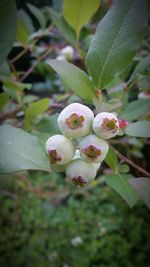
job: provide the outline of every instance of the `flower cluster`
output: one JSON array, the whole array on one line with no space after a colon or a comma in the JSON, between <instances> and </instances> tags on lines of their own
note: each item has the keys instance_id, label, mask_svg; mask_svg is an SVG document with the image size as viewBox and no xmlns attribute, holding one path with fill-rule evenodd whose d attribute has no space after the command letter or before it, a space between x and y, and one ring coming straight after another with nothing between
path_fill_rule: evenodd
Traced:
<instances>
[{"instance_id":1,"label":"flower cluster","mask_svg":"<svg viewBox=\"0 0 150 267\"><path fill-rule=\"evenodd\" d=\"M118 134L119 130L119 122L117 118L114 114L106 112L99 113L95 118L93 112L86 106L78 103L74 103L69 105L59 114L58 119L58 125L63 135L55 135L49 138L46 143L46 149L50 162L52 170L58 172L65 171L67 176L73 183L78 185L83 186L91 181L95 179L96 175L101 163L105 158L107 154L109 148L108 144L106 140L113 137Z\"/></svg>"}]
</instances>

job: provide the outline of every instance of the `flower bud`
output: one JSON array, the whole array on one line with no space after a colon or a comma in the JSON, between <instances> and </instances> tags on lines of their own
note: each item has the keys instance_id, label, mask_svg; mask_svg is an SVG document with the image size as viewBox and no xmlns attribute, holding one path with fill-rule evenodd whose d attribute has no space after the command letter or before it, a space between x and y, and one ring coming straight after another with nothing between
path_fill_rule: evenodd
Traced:
<instances>
[{"instance_id":1,"label":"flower bud","mask_svg":"<svg viewBox=\"0 0 150 267\"><path fill-rule=\"evenodd\" d=\"M114 114L107 112L101 112L103 113L99 113L95 118L93 122L93 130L97 136L103 139L108 139L113 137L117 135L119 131L119 122L117 118Z\"/></svg>"},{"instance_id":2,"label":"flower bud","mask_svg":"<svg viewBox=\"0 0 150 267\"><path fill-rule=\"evenodd\" d=\"M129 123L129 122L125 120L120 119L118 120L119 122L119 127L120 129L124 129Z\"/></svg>"},{"instance_id":3,"label":"flower bud","mask_svg":"<svg viewBox=\"0 0 150 267\"><path fill-rule=\"evenodd\" d=\"M74 103L67 106L67 107L63 109L58 118L58 124L61 131L64 135L70 138L72 138L74 139L82 137L90 133L92 125L92 122L94 118L94 114L93 113L89 108L84 105L78 103Z\"/></svg>"},{"instance_id":4,"label":"flower bud","mask_svg":"<svg viewBox=\"0 0 150 267\"><path fill-rule=\"evenodd\" d=\"M95 164L89 163L81 159L76 159L72 161L67 165L66 172L66 176L71 180L73 184L80 185L82 187L92 181L96 176L97 170L97 166L96 168Z\"/></svg>"},{"instance_id":5,"label":"flower bud","mask_svg":"<svg viewBox=\"0 0 150 267\"><path fill-rule=\"evenodd\" d=\"M79 143L79 145L81 156L84 159L89 162L98 163L102 162L106 156L106 155L108 151L109 147L106 141L103 140L98 138L98 137L93 134L87 136L82 138Z\"/></svg>"},{"instance_id":6,"label":"flower bud","mask_svg":"<svg viewBox=\"0 0 150 267\"><path fill-rule=\"evenodd\" d=\"M48 154L48 155L51 165L57 164L58 165L62 165L66 164L71 161L75 153L75 148L71 141L66 137L62 135L54 135L47 140L46 145L46 150Z\"/></svg>"}]
</instances>

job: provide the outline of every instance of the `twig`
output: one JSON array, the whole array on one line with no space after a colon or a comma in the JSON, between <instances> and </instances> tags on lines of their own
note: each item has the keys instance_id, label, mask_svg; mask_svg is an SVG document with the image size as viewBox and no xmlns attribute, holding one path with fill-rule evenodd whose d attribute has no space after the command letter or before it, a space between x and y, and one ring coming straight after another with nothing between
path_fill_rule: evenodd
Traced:
<instances>
[{"instance_id":1,"label":"twig","mask_svg":"<svg viewBox=\"0 0 150 267\"><path fill-rule=\"evenodd\" d=\"M9 61L9 62L13 64L15 62L26 53L28 49L25 49L23 50L19 53L15 56L17 57L15 57Z\"/></svg>"},{"instance_id":2,"label":"twig","mask_svg":"<svg viewBox=\"0 0 150 267\"><path fill-rule=\"evenodd\" d=\"M17 199L19 197L17 195L2 189L0 189L0 194L8 196L14 199Z\"/></svg>"},{"instance_id":3,"label":"twig","mask_svg":"<svg viewBox=\"0 0 150 267\"><path fill-rule=\"evenodd\" d=\"M20 108L17 108L17 109L10 111L9 111L5 113L0 116L0 122L8 118L13 118L14 116L15 114L16 116L16 112L17 114L20 110Z\"/></svg>"},{"instance_id":4,"label":"twig","mask_svg":"<svg viewBox=\"0 0 150 267\"><path fill-rule=\"evenodd\" d=\"M38 58L37 62L29 68L26 72L20 79L21 82L25 80L27 77L28 76L29 76L40 62L42 60L46 58L51 51L52 48L51 48L47 50L42 56Z\"/></svg>"},{"instance_id":5,"label":"twig","mask_svg":"<svg viewBox=\"0 0 150 267\"><path fill-rule=\"evenodd\" d=\"M145 170L141 167L136 164L125 156L121 154L118 150L114 149L114 150L119 157L119 158L123 160L136 169L140 172L144 174L145 175L147 176L145 177L150 177L150 173L149 172Z\"/></svg>"}]
</instances>

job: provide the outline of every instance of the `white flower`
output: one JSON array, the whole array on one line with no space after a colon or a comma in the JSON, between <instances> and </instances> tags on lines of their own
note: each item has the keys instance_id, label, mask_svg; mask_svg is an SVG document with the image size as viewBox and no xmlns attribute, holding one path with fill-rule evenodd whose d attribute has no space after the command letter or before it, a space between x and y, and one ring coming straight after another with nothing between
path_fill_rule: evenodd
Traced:
<instances>
[{"instance_id":1,"label":"white flower","mask_svg":"<svg viewBox=\"0 0 150 267\"><path fill-rule=\"evenodd\" d=\"M63 165L66 164L71 161L74 156L75 152L75 148L71 141L66 137L62 135L54 135L47 140L46 145L46 150L48 154L48 155L51 165L55 164L59 165Z\"/></svg>"},{"instance_id":2,"label":"white flower","mask_svg":"<svg viewBox=\"0 0 150 267\"><path fill-rule=\"evenodd\" d=\"M65 56L66 61L67 60L71 60L73 58L74 50L71 46L67 45L69 46L67 46L62 49L61 50L60 54L64 56Z\"/></svg>"},{"instance_id":3,"label":"white flower","mask_svg":"<svg viewBox=\"0 0 150 267\"><path fill-rule=\"evenodd\" d=\"M119 122L117 118L114 114L107 112L101 112L103 113L99 113L95 118L93 122L93 130L97 136L103 139L107 139L111 138L115 136L119 133Z\"/></svg>"},{"instance_id":4,"label":"white flower","mask_svg":"<svg viewBox=\"0 0 150 267\"><path fill-rule=\"evenodd\" d=\"M86 106L78 103L74 103L69 105L65 108L62 111L59 115L58 120L58 124L61 131L64 135L70 138L74 138L73 139L82 137L90 133L92 127L92 123L94 118L94 116L93 112Z\"/></svg>"},{"instance_id":5,"label":"white flower","mask_svg":"<svg viewBox=\"0 0 150 267\"><path fill-rule=\"evenodd\" d=\"M77 159L73 160L67 165L66 170L66 176L71 180L73 184L79 185L82 187L90 182L95 179L97 171L97 166L93 163L89 163L81 159Z\"/></svg>"},{"instance_id":6,"label":"white flower","mask_svg":"<svg viewBox=\"0 0 150 267\"><path fill-rule=\"evenodd\" d=\"M96 135L92 134L82 138L79 143L79 145L81 156L84 159L89 162L98 163L102 162L105 158L107 154L109 147L106 141L103 140L97 137Z\"/></svg>"}]
</instances>

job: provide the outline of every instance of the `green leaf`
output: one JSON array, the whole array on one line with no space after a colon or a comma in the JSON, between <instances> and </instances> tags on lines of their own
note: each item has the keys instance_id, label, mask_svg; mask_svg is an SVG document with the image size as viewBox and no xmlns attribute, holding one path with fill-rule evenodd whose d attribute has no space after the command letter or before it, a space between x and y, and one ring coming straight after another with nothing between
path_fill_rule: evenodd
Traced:
<instances>
[{"instance_id":1,"label":"green leaf","mask_svg":"<svg viewBox=\"0 0 150 267\"><path fill-rule=\"evenodd\" d=\"M37 96L28 94L27 96L26 94L23 98L23 104L28 104L32 102L37 101L39 98Z\"/></svg>"},{"instance_id":2,"label":"green leaf","mask_svg":"<svg viewBox=\"0 0 150 267\"><path fill-rule=\"evenodd\" d=\"M32 127L33 120L39 115L46 111L49 105L49 99L47 98L43 99L42 99L31 104L29 106L26 110L25 112L25 116L24 127L27 129L31 129Z\"/></svg>"},{"instance_id":3,"label":"green leaf","mask_svg":"<svg viewBox=\"0 0 150 267\"><path fill-rule=\"evenodd\" d=\"M115 173L118 169L118 159L116 154L112 147L110 145L109 150L105 159L105 162Z\"/></svg>"},{"instance_id":4,"label":"green leaf","mask_svg":"<svg viewBox=\"0 0 150 267\"><path fill-rule=\"evenodd\" d=\"M134 120L138 118L143 115L150 113L150 101L147 99L143 99L141 100L137 100L132 102L128 104L124 111L120 114L120 118L130 121Z\"/></svg>"},{"instance_id":5,"label":"green leaf","mask_svg":"<svg viewBox=\"0 0 150 267\"><path fill-rule=\"evenodd\" d=\"M16 99L14 100L18 99L19 96L19 99L22 94L24 89L29 89L27 90L31 89L32 85L27 83L22 83L10 80L11 79L5 78L4 77L3 84L3 90L10 96L14 99Z\"/></svg>"},{"instance_id":6,"label":"green leaf","mask_svg":"<svg viewBox=\"0 0 150 267\"><path fill-rule=\"evenodd\" d=\"M128 173L130 170L129 165L125 164L119 164L118 168L120 173Z\"/></svg>"},{"instance_id":7,"label":"green leaf","mask_svg":"<svg viewBox=\"0 0 150 267\"><path fill-rule=\"evenodd\" d=\"M100 109L100 112L110 112L115 111L115 110L120 108L121 107L123 103L118 99L113 99L109 100L106 104L106 102L103 102Z\"/></svg>"},{"instance_id":8,"label":"green leaf","mask_svg":"<svg viewBox=\"0 0 150 267\"><path fill-rule=\"evenodd\" d=\"M30 169L33 170L37 170L50 171L48 158L46 155L45 150L42 146L39 140L34 136L20 129L12 127L8 125L2 125L4 126L0 126L0 144L1 148L0 153L0 173L3 174L17 172L22 170L26 170Z\"/></svg>"},{"instance_id":9,"label":"green leaf","mask_svg":"<svg viewBox=\"0 0 150 267\"><path fill-rule=\"evenodd\" d=\"M87 59L87 64L91 75L95 84L95 86L99 86L99 88L103 89L108 86L108 84L112 82L116 74L121 74L127 67L133 58L142 40L147 23L147 13L146 8L145 1L139 0L116 0L110 9L100 22L97 28L96 33L92 41L88 52Z\"/></svg>"},{"instance_id":10,"label":"green leaf","mask_svg":"<svg viewBox=\"0 0 150 267\"><path fill-rule=\"evenodd\" d=\"M125 129L125 133L128 135L138 137L143 137L147 138L150 137L150 122L148 121L141 121L133 123L132 123L128 125Z\"/></svg>"},{"instance_id":11,"label":"green leaf","mask_svg":"<svg viewBox=\"0 0 150 267\"><path fill-rule=\"evenodd\" d=\"M8 95L6 94L8 93L2 92L4 93L0 93L0 110L1 112L7 103L9 99Z\"/></svg>"},{"instance_id":12,"label":"green leaf","mask_svg":"<svg viewBox=\"0 0 150 267\"><path fill-rule=\"evenodd\" d=\"M17 23L16 24L17 18L17 12L16 5L14 0L2 0L0 3L0 65L1 65L3 61L4 61L11 49L15 40Z\"/></svg>"},{"instance_id":13,"label":"green leaf","mask_svg":"<svg viewBox=\"0 0 150 267\"><path fill-rule=\"evenodd\" d=\"M24 44L24 45L28 45L29 41L30 34L33 33L34 29L32 22L32 21L25 11L21 10L18 12L17 19L17 29L16 40Z\"/></svg>"},{"instance_id":14,"label":"green leaf","mask_svg":"<svg viewBox=\"0 0 150 267\"><path fill-rule=\"evenodd\" d=\"M92 83L85 72L80 69L74 65L65 61L61 60L50 60L48 63L61 77L69 88L73 90L75 93L76 94L85 100L91 103L94 95L95 88L94 90Z\"/></svg>"},{"instance_id":15,"label":"green leaf","mask_svg":"<svg viewBox=\"0 0 150 267\"><path fill-rule=\"evenodd\" d=\"M46 19L44 15L43 14L40 9L33 5L28 3L27 5L32 14L33 14L38 21L41 27L44 28L45 28L46 24Z\"/></svg>"},{"instance_id":16,"label":"green leaf","mask_svg":"<svg viewBox=\"0 0 150 267\"><path fill-rule=\"evenodd\" d=\"M127 202L130 207L133 207L136 203L138 199L138 195L131 185L129 184L128 180L134 177L132 175L124 174L109 174L111 175L106 175L104 176L105 180L108 185L109 186L113 189Z\"/></svg>"},{"instance_id":17,"label":"green leaf","mask_svg":"<svg viewBox=\"0 0 150 267\"><path fill-rule=\"evenodd\" d=\"M57 14L54 10L50 9L50 12L51 18L53 22L56 26L60 32L68 42L74 46L76 45L76 42L75 33L69 25L64 19L61 15Z\"/></svg>"},{"instance_id":18,"label":"green leaf","mask_svg":"<svg viewBox=\"0 0 150 267\"><path fill-rule=\"evenodd\" d=\"M63 11L64 16L67 21L72 28L76 31L77 35L78 36L82 27L86 24L97 10L100 4L100 0L75 0L77 1L71 0L64 0Z\"/></svg>"},{"instance_id":19,"label":"green leaf","mask_svg":"<svg viewBox=\"0 0 150 267\"><path fill-rule=\"evenodd\" d=\"M57 120L58 116L58 114L55 114L44 118L41 120L40 121L36 126L36 130L39 130L37 131L47 133L50 135L48 136L56 134L61 134L60 130L58 126Z\"/></svg>"},{"instance_id":20,"label":"green leaf","mask_svg":"<svg viewBox=\"0 0 150 267\"><path fill-rule=\"evenodd\" d=\"M63 0L57 0L53 1L53 6L52 6L55 11L59 13L63 12L62 11L63 5Z\"/></svg>"},{"instance_id":21,"label":"green leaf","mask_svg":"<svg viewBox=\"0 0 150 267\"><path fill-rule=\"evenodd\" d=\"M35 132L35 134L34 134L39 140L43 147L45 147L46 142L51 135L51 134L46 133L42 132Z\"/></svg>"},{"instance_id":22,"label":"green leaf","mask_svg":"<svg viewBox=\"0 0 150 267\"><path fill-rule=\"evenodd\" d=\"M143 200L145 204L146 204L149 209L150 209L150 178L148 178L142 177L144 178L129 179L129 182L134 188L138 194Z\"/></svg>"},{"instance_id":23,"label":"green leaf","mask_svg":"<svg viewBox=\"0 0 150 267\"><path fill-rule=\"evenodd\" d=\"M0 66L0 76L4 76L2 75L6 76L9 76L11 72L9 64L7 61L4 61Z\"/></svg>"},{"instance_id":24,"label":"green leaf","mask_svg":"<svg viewBox=\"0 0 150 267\"><path fill-rule=\"evenodd\" d=\"M145 57L141 59L141 60L136 66L128 82L127 81L128 85L130 83L136 79L136 77L138 74L142 74L146 72L148 67L150 66L150 55L149 55Z\"/></svg>"}]
</instances>

